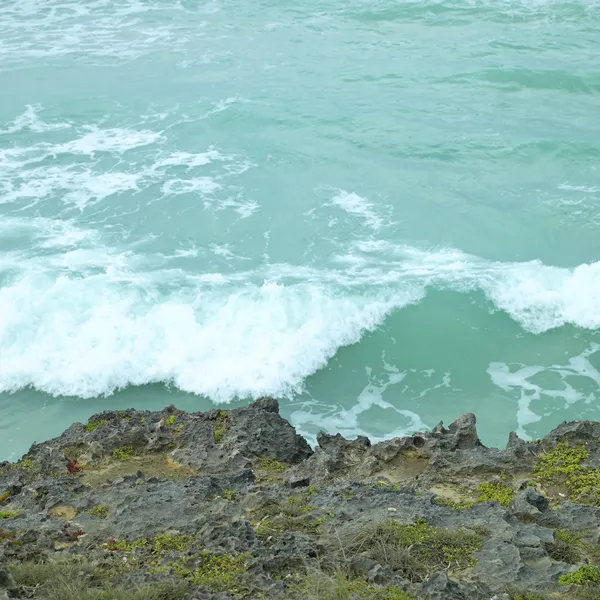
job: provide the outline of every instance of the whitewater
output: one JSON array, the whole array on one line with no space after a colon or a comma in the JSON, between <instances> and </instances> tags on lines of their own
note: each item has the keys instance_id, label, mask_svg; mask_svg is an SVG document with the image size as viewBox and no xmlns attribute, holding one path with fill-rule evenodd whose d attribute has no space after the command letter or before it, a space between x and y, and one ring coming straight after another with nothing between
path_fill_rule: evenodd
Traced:
<instances>
[{"instance_id":1,"label":"whitewater","mask_svg":"<svg viewBox=\"0 0 600 600\"><path fill-rule=\"evenodd\" d=\"M283 414L312 441L318 429L382 439L476 412L484 442L502 444L512 429L527 438L545 433L563 419L600 418L600 249L599 95L600 3L593 1L324 1L302 4L136 0L59 1L7 0L0 17L0 459L20 455L31 445L104 408L157 408L171 404L193 411L226 403L236 407L264 395L279 398Z\"/></svg>"}]
</instances>

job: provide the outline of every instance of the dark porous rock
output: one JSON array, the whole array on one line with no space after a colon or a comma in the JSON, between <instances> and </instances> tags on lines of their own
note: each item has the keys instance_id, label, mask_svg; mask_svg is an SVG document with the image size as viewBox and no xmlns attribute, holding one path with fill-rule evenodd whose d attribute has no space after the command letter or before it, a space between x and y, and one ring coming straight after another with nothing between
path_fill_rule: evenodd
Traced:
<instances>
[{"instance_id":1,"label":"dark porous rock","mask_svg":"<svg viewBox=\"0 0 600 600\"><path fill-rule=\"evenodd\" d=\"M16 586L13 578L6 563L0 558L0 600L4 600L10 598L16 591Z\"/></svg>"},{"instance_id":2,"label":"dark porous rock","mask_svg":"<svg viewBox=\"0 0 600 600\"><path fill-rule=\"evenodd\" d=\"M532 487L527 487L517 492L509 507L510 511L519 518L524 519L530 519L538 522L538 518L549 509L550 505L549 499Z\"/></svg>"},{"instance_id":3,"label":"dark porous rock","mask_svg":"<svg viewBox=\"0 0 600 600\"><path fill-rule=\"evenodd\" d=\"M335 596L364 600L412 599L417 600L498 600L540 593L549 599L579 600L578 587L561 585L558 579L583 565L600 566L600 442L600 424L591 422L564 423L540 441L530 442L511 434L505 449L486 448L478 438L475 415L463 415L447 426L373 444L365 436L350 441L337 434L319 433L315 452L280 414L277 400L263 398L243 408L189 414L170 405L160 412L128 410L100 412L85 424L75 423L59 437L33 446L19 462L0 464L0 597L45 600L49 589L60 596L60 585L78 585L76 596L83 598L89 587L106 598L135 592L149 597L207 600L329 600ZM35 586L27 575L27 569L35 569Z\"/></svg>"}]
</instances>

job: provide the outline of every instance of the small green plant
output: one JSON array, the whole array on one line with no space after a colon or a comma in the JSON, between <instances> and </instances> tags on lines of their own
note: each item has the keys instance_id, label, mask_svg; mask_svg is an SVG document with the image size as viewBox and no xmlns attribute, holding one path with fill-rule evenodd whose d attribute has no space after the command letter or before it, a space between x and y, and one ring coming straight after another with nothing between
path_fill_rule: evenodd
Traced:
<instances>
[{"instance_id":1,"label":"small green plant","mask_svg":"<svg viewBox=\"0 0 600 600\"><path fill-rule=\"evenodd\" d=\"M256 527L255 531L257 535L262 536L270 535L280 530L276 523L271 520L262 520Z\"/></svg>"},{"instance_id":2,"label":"small green plant","mask_svg":"<svg viewBox=\"0 0 600 600\"><path fill-rule=\"evenodd\" d=\"M1 504L8 498L10 493L9 491L6 491L1 494L0 495L0 504Z\"/></svg>"},{"instance_id":3,"label":"small green plant","mask_svg":"<svg viewBox=\"0 0 600 600\"><path fill-rule=\"evenodd\" d=\"M175 535L159 534L153 538L153 552L156 554L160 554L166 551L177 551L182 552L188 548L193 540L191 537L183 535Z\"/></svg>"},{"instance_id":4,"label":"small green plant","mask_svg":"<svg viewBox=\"0 0 600 600\"><path fill-rule=\"evenodd\" d=\"M545 596L536 593L526 592L512 592L508 594L510 595L510 600L545 600Z\"/></svg>"},{"instance_id":5,"label":"small green plant","mask_svg":"<svg viewBox=\"0 0 600 600\"><path fill-rule=\"evenodd\" d=\"M349 573L339 570L333 573L328 573L322 570L315 570L309 572L299 585L293 586L303 598L314 600L413 600L413 597L406 592L395 586L391 585L384 587L368 584L364 581L352 578Z\"/></svg>"},{"instance_id":6,"label":"small green plant","mask_svg":"<svg viewBox=\"0 0 600 600\"><path fill-rule=\"evenodd\" d=\"M439 505L444 505L455 510L467 510L473 507L477 502L466 500L453 500L449 498L437 496L434 500L435 503Z\"/></svg>"},{"instance_id":7,"label":"small green plant","mask_svg":"<svg viewBox=\"0 0 600 600\"><path fill-rule=\"evenodd\" d=\"M260 470L271 473L282 473L287 469L287 465L284 463L275 459L275 458L260 457L258 460L258 465Z\"/></svg>"},{"instance_id":8,"label":"small green plant","mask_svg":"<svg viewBox=\"0 0 600 600\"><path fill-rule=\"evenodd\" d=\"M113 587L112 583L114 574L110 569L97 568L83 561L69 560L63 560L44 563L23 562L9 566L16 583L20 586L37 589L45 600L182 600L188 596L188 586L183 582L158 582L140 587Z\"/></svg>"},{"instance_id":9,"label":"small green plant","mask_svg":"<svg viewBox=\"0 0 600 600\"><path fill-rule=\"evenodd\" d=\"M583 565L574 572L565 575L561 575L558 580L559 584L564 585L568 585L573 584L577 585L600 584L600 570L594 566L588 565Z\"/></svg>"},{"instance_id":10,"label":"small green plant","mask_svg":"<svg viewBox=\"0 0 600 600\"><path fill-rule=\"evenodd\" d=\"M120 412L117 414L117 418L120 420L126 419L127 420L131 419L131 415L128 414L124 412Z\"/></svg>"},{"instance_id":11,"label":"small green plant","mask_svg":"<svg viewBox=\"0 0 600 600\"><path fill-rule=\"evenodd\" d=\"M308 504L308 498L305 496L289 496L282 502L277 505L280 512L289 516L298 516L305 513L312 512L316 508Z\"/></svg>"},{"instance_id":12,"label":"small green plant","mask_svg":"<svg viewBox=\"0 0 600 600\"><path fill-rule=\"evenodd\" d=\"M514 490L508 486L502 483L481 483L477 489L479 496L477 502L494 501L505 507L509 505L515 496Z\"/></svg>"},{"instance_id":13,"label":"small green plant","mask_svg":"<svg viewBox=\"0 0 600 600\"><path fill-rule=\"evenodd\" d=\"M30 457L26 457L19 461L16 466L20 468L24 471L31 471L33 468L33 461Z\"/></svg>"},{"instance_id":14,"label":"small green plant","mask_svg":"<svg viewBox=\"0 0 600 600\"><path fill-rule=\"evenodd\" d=\"M591 497L588 501L594 504L600 503L600 470L591 469L582 465L589 455L584 445L570 447L567 441L559 442L553 450L541 455L537 464L534 468L534 473L541 482L547 485L562 486L568 491L571 499L582 495L586 495Z\"/></svg>"},{"instance_id":15,"label":"small green plant","mask_svg":"<svg viewBox=\"0 0 600 600\"><path fill-rule=\"evenodd\" d=\"M214 423L213 437L216 442L221 442L226 433L228 432L232 425L230 415L225 411L220 411L217 416Z\"/></svg>"},{"instance_id":16,"label":"small green plant","mask_svg":"<svg viewBox=\"0 0 600 600\"><path fill-rule=\"evenodd\" d=\"M89 510L88 513L92 516L96 518L102 519L106 519L108 517L109 511L108 507L103 505L98 505Z\"/></svg>"},{"instance_id":17,"label":"small green plant","mask_svg":"<svg viewBox=\"0 0 600 600\"><path fill-rule=\"evenodd\" d=\"M244 588L244 577L247 571L248 555L232 555L228 554L218 555L205 551L189 556L188 562L177 562L171 563L174 575L179 578L188 581L196 586L203 586L215 593L225 592L234 597L238 597L242 595Z\"/></svg>"},{"instance_id":18,"label":"small green plant","mask_svg":"<svg viewBox=\"0 0 600 600\"><path fill-rule=\"evenodd\" d=\"M146 538L140 538L132 541L110 539L105 546L109 551L130 552L137 548L145 548L150 544Z\"/></svg>"},{"instance_id":19,"label":"small green plant","mask_svg":"<svg viewBox=\"0 0 600 600\"><path fill-rule=\"evenodd\" d=\"M481 548L482 536L474 532L465 530L450 530L432 526L423 519L418 519L412 524L403 524L393 520L376 523L366 523L359 528L355 536L344 543L344 551L346 555L354 553L361 554L365 553L382 564L386 564L411 582L421 582L437 571L450 568L462 570L476 563L471 554Z\"/></svg>"},{"instance_id":20,"label":"small green plant","mask_svg":"<svg viewBox=\"0 0 600 600\"><path fill-rule=\"evenodd\" d=\"M235 496L236 494L236 490L222 489L221 494L227 501L231 501Z\"/></svg>"},{"instance_id":21,"label":"small green plant","mask_svg":"<svg viewBox=\"0 0 600 600\"><path fill-rule=\"evenodd\" d=\"M567 563L574 564L580 561L583 557L584 551L587 546L582 540L585 534L562 530L556 530L554 536L554 542L549 550L549 555L555 560Z\"/></svg>"},{"instance_id":22,"label":"small green plant","mask_svg":"<svg viewBox=\"0 0 600 600\"><path fill-rule=\"evenodd\" d=\"M170 427L174 425L176 419L175 415L171 415L165 420L165 424Z\"/></svg>"},{"instance_id":23,"label":"small green plant","mask_svg":"<svg viewBox=\"0 0 600 600\"><path fill-rule=\"evenodd\" d=\"M113 458L118 460L123 461L130 459L133 453L133 449L132 445L126 445L116 449L112 453Z\"/></svg>"},{"instance_id":24,"label":"small green plant","mask_svg":"<svg viewBox=\"0 0 600 600\"><path fill-rule=\"evenodd\" d=\"M100 419L102 420L94 421L89 421L85 426L85 431L88 432L92 432L96 430L97 428L106 423L108 423L108 419Z\"/></svg>"},{"instance_id":25,"label":"small green plant","mask_svg":"<svg viewBox=\"0 0 600 600\"><path fill-rule=\"evenodd\" d=\"M15 518L19 515L19 511L15 511L0 511L0 520L5 519L10 519Z\"/></svg>"}]
</instances>

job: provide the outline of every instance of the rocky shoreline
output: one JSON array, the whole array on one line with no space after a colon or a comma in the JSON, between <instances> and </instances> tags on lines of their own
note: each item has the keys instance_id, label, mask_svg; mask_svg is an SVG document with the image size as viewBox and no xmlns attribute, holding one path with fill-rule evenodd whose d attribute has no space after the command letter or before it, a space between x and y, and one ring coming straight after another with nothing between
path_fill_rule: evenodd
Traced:
<instances>
[{"instance_id":1,"label":"rocky shoreline","mask_svg":"<svg viewBox=\"0 0 600 600\"><path fill-rule=\"evenodd\" d=\"M171 406L160 412L130 410L95 414L87 424L74 423L61 437L34 446L18 463L0 463L0 599L27 598L50 600L223 600L240 599L347 600L503 600L600 599L600 446L600 422L566 422L542 439L527 443L511 433L505 450L486 448L478 439L474 415L465 415L448 426L372 445L366 437L352 440L320 433L315 451L279 414L277 401L263 398L245 408L188 414Z\"/></svg>"}]
</instances>

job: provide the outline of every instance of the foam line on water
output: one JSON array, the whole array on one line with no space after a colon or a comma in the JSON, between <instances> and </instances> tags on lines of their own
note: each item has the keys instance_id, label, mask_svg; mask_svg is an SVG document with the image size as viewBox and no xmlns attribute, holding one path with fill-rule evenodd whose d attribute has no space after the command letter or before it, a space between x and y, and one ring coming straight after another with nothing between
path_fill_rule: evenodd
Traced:
<instances>
[{"instance_id":1,"label":"foam line on water","mask_svg":"<svg viewBox=\"0 0 600 600\"><path fill-rule=\"evenodd\" d=\"M416 301L419 293L407 293L401 298L387 299L356 297L338 297L324 289L311 285L284 286L273 283L233 290L194 290L178 291L158 302L150 281L111 281L110 275L97 275L78 280L65 277L43 279L38 276L21 279L18 284L0 289L0 343L3 359L0 365L0 391L13 391L28 385L52 394L89 397L110 393L127 385L169 381L180 389L209 396L216 401L226 401L236 396L287 395L301 390L305 378L323 366L339 347L358 341L365 330L374 329L394 306Z\"/></svg>"},{"instance_id":2,"label":"foam line on water","mask_svg":"<svg viewBox=\"0 0 600 600\"><path fill-rule=\"evenodd\" d=\"M487 370L492 382L504 391L517 396L517 434L524 439L531 439L527 431L527 426L540 421L544 415L537 413L534 404L543 399L550 399L555 402L561 400L566 407L580 401L589 401L581 389L573 387L573 378L586 379L594 383L596 390L600 385L600 373L592 364L588 358L600 351L600 344L593 343L581 354L570 358L567 365L553 365L549 366L533 365L511 365L501 362L491 362ZM549 374L559 377L560 387L546 388L534 379L541 374Z\"/></svg>"}]
</instances>

